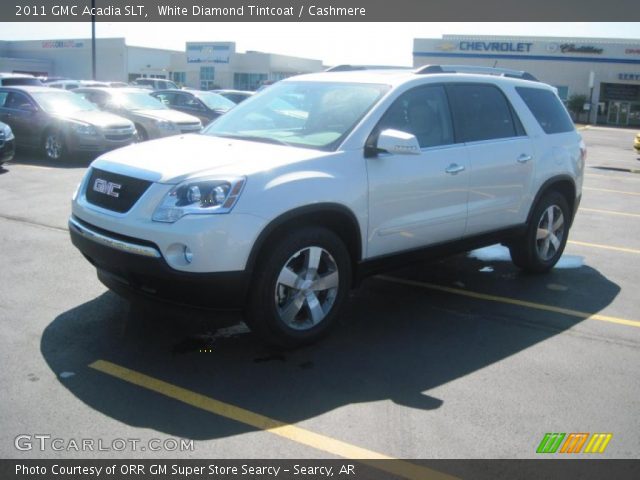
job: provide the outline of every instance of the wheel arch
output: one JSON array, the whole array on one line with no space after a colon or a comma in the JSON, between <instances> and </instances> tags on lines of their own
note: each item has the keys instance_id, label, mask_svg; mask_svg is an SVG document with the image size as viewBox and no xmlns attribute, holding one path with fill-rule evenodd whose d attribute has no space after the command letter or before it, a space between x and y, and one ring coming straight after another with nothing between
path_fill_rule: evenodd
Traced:
<instances>
[{"instance_id":1,"label":"wheel arch","mask_svg":"<svg viewBox=\"0 0 640 480\"><path fill-rule=\"evenodd\" d=\"M535 207L543 196L552 191L558 192L564 196L569 206L570 218L569 224L571 227L575 214L575 210L577 198L576 195L576 185L574 179L568 175L558 175L546 180L539 189L530 207L527 219L527 225L530 221Z\"/></svg>"},{"instance_id":2,"label":"wheel arch","mask_svg":"<svg viewBox=\"0 0 640 480\"><path fill-rule=\"evenodd\" d=\"M348 208L343 205L335 203L320 203L296 208L280 215L270 222L261 232L255 241L247 261L246 270L252 274L265 246L281 237L285 236L289 227L318 226L328 228L341 238L348 250L351 258L351 262L354 269L362 257L362 236L356 215Z\"/></svg>"}]
</instances>

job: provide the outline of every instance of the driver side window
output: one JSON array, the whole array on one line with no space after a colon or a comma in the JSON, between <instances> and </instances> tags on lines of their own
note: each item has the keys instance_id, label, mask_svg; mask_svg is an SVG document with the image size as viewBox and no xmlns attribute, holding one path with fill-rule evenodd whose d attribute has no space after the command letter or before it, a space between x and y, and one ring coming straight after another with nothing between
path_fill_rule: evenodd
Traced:
<instances>
[{"instance_id":1,"label":"driver side window","mask_svg":"<svg viewBox=\"0 0 640 480\"><path fill-rule=\"evenodd\" d=\"M418 87L406 92L397 99L385 113L378 126L379 131L387 129L394 129L413 134L417 139L421 148L440 146L455 143L452 122L445 90L443 86L428 86L426 87Z\"/></svg>"}]
</instances>

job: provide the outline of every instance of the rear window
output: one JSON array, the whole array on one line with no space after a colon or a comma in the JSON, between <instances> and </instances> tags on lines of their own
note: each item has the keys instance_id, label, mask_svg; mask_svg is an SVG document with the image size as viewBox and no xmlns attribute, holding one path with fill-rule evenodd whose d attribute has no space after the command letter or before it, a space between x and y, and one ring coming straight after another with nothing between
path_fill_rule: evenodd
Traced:
<instances>
[{"instance_id":1,"label":"rear window","mask_svg":"<svg viewBox=\"0 0 640 480\"><path fill-rule=\"evenodd\" d=\"M3 86L43 86L40 80L36 78L22 77L8 77L1 80Z\"/></svg>"},{"instance_id":2,"label":"rear window","mask_svg":"<svg viewBox=\"0 0 640 480\"><path fill-rule=\"evenodd\" d=\"M575 129L574 125L566 110L557 96L552 91L536 88L520 87L516 87L517 92L526 104L546 134L551 134L569 132Z\"/></svg>"}]
</instances>

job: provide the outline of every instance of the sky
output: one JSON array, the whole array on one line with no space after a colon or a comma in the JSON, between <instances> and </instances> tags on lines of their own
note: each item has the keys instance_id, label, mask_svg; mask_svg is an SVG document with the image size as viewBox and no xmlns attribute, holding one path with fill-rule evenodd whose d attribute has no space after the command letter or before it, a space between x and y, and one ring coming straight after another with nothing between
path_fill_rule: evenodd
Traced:
<instances>
[{"instance_id":1,"label":"sky","mask_svg":"<svg viewBox=\"0 0 640 480\"><path fill-rule=\"evenodd\" d=\"M565 22L543 23L490 22L480 23L311 23L307 22L289 23L105 23L99 22L96 29L98 37L125 37L128 45L173 49L184 51L186 41L234 41L238 52L252 50L311 58L322 60L326 65L345 64L381 64L411 66L413 38L438 38L443 34L549 36L640 39L640 23L571 23ZM0 23L0 40L30 40L90 38L91 32L89 23Z\"/></svg>"}]
</instances>

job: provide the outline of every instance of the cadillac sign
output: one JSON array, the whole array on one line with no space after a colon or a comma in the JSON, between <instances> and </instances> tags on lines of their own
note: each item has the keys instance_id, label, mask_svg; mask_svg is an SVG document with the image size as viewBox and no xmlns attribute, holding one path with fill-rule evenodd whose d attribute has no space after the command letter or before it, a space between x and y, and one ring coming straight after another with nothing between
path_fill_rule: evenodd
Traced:
<instances>
[{"instance_id":1,"label":"cadillac sign","mask_svg":"<svg viewBox=\"0 0 640 480\"><path fill-rule=\"evenodd\" d=\"M603 51L603 49L598 47L583 45L578 46L572 43L565 43L560 45L560 51L563 53L569 53L592 54L601 54Z\"/></svg>"}]
</instances>

